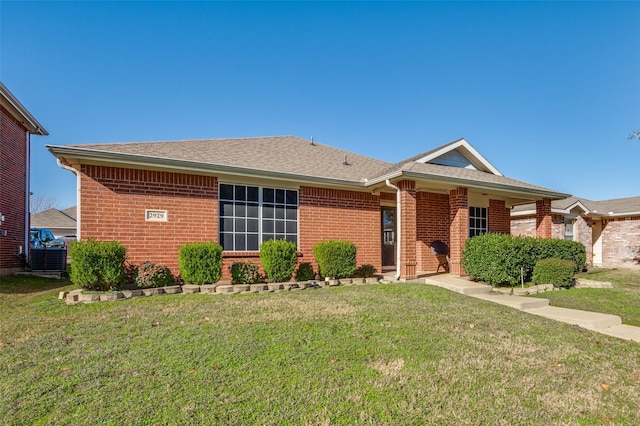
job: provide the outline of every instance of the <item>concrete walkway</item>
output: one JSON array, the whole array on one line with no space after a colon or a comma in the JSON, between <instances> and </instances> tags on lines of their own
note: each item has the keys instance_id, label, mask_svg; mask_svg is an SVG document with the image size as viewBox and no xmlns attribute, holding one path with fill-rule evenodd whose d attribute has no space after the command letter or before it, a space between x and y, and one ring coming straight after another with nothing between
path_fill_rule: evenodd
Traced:
<instances>
[{"instance_id":1,"label":"concrete walkway","mask_svg":"<svg viewBox=\"0 0 640 426\"><path fill-rule=\"evenodd\" d=\"M465 295L518 309L531 314L578 326L607 335L640 343L640 327L636 327L622 324L620 316L571 309L549 306L549 300L545 299L501 294L492 291L490 286L448 274L438 274L421 279L427 284L438 286Z\"/></svg>"}]
</instances>

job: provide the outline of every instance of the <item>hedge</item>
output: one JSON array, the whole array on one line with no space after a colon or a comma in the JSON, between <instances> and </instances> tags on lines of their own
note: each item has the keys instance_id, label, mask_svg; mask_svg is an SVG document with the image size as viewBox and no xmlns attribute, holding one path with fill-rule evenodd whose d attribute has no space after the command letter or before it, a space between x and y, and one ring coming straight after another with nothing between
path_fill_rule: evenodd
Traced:
<instances>
[{"instance_id":1,"label":"hedge","mask_svg":"<svg viewBox=\"0 0 640 426\"><path fill-rule=\"evenodd\" d=\"M532 281L537 284L552 284L557 287L567 287L571 286L576 266L574 261L554 258L547 258L537 262L534 268Z\"/></svg>"},{"instance_id":2,"label":"hedge","mask_svg":"<svg viewBox=\"0 0 640 426\"><path fill-rule=\"evenodd\" d=\"M339 240L328 240L315 244L313 250L314 256L318 264L320 274L325 277L339 278L343 278L352 276L356 269L356 247L352 242Z\"/></svg>"},{"instance_id":3,"label":"hedge","mask_svg":"<svg viewBox=\"0 0 640 426\"><path fill-rule=\"evenodd\" d=\"M70 273L70 278L73 283L87 290L104 291L115 290L119 289L126 280L126 276L124 264L126 259L126 249L118 241L95 241L91 239L84 242L80 241L72 242L69 253L72 260L72 265Z\"/></svg>"},{"instance_id":4,"label":"hedge","mask_svg":"<svg viewBox=\"0 0 640 426\"><path fill-rule=\"evenodd\" d=\"M260 258L266 279L270 282L285 282L290 280L295 270L297 262L297 247L295 243L281 239L279 240L270 240L263 242L260 246Z\"/></svg>"},{"instance_id":5,"label":"hedge","mask_svg":"<svg viewBox=\"0 0 640 426\"><path fill-rule=\"evenodd\" d=\"M222 247L215 242L208 242L204 243L188 243L179 248L179 264L180 274L183 282L198 285L215 283L221 279L222 263Z\"/></svg>"},{"instance_id":6,"label":"hedge","mask_svg":"<svg viewBox=\"0 0 640 426\"><path fill-rule=\"evenodd\" d=\"M555 258L569 260L575 263L575 272L581 271L584 267L586 259L586 249L581 243L566 240L550 239L540 239L529 237L516 237L506 234L489 233L476 236L467 240L462 255L462 266L471 279L484 281L491 284L506 284L515 285L521 281L521 267L524 274L524 281L530 281L534 267L539 260L547 258Z\"/></svg>"}]
</instances>

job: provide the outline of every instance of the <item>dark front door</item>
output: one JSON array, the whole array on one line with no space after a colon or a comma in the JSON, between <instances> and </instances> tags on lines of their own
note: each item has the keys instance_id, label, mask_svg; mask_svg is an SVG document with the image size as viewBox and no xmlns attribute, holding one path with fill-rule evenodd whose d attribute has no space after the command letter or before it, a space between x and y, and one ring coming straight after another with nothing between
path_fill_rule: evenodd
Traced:
<instances>
[{"instance_id":1,"label":"dark front door","mask_svg":"<svg viewBox=\"0 0 640 426\"><path fill-rule=\"evenodd\" d=\"M383 269L393 269L396 265L396 207L381 207L382 227L382 265Z\"/></svg>"}]
</instances>

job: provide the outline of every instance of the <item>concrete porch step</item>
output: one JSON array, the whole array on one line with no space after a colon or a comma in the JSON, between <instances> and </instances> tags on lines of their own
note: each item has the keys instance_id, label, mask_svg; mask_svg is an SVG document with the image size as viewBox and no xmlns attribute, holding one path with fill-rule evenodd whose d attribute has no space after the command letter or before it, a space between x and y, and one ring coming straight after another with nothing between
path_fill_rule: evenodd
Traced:
<instances>
[{"instance_id":1,"label":"concrete porch step","mask_svg":"<svg viewBox=\"0 0 640 426\"><path fill-rule=\"evenodd\" d=\"M620 317L615 315L606 314L584 311L557 307L547 306L539 308L526 309L526 312L558 321L582 327L587 329L601 332L605 329L622 325Z\"/></svg>"},{"instance_id":2,"label":"concrete porch step","mask_svg":"<svg viewBox=\"0 0 640 426\"><path fill-rule=\"evenodd\" d=\"M470 294L470 296L476 298L507 306L513 308L521 310L526 310L545 307L549 305L549 300L547 299L534 298L510 295L501 294L493 292L494 293L482 294Z\"/></svg>"}]
</instances>

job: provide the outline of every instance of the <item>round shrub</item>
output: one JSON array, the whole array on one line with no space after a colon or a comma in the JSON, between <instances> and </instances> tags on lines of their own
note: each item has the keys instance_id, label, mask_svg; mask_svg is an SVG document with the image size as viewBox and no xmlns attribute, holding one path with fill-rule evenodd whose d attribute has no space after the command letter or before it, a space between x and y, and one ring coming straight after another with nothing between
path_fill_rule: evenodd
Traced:
<instances>
[{"instance_id":1,"label":"round shrub","mask_svg":"<svg viewBox=\"0 0 640 426\"><path fill-rule=\"evenodd\" d=\"M137 267L135 277L135 283L138 288L154 288L175 285L175 280L169 268L163 265L155 264L153 262L147 261Z\"/></svg>"},{"instance_id":2,"label":"round shrub","mask_svg":"<svg viewBox=\"0 0 640 426\"><path fill-rule=\"evenodd\" d=\"M340 278L351 277L356 269L356 247L352 242L340 240L327 240L322 242L315 244L313 249L314 255L319 267L320 274L325 277Z\"/></svg>"},{"instance_id":3,"label":"round shrub","mask_svg":"<svg viewBox=\"0 0 640 426\"><path fill-rule=\"evenodd\" d=\"M297 263L297 247L295 243L281 239L279 240L270 240L263 242L260 246L260 252L259 254L266 278L270 282L285 282L291 279Z\"/></svg>"},{"instance_id":4,"label":"round shrub","mask_svg":"<svg viewBox=\"0 0 640 426\"><path fill-rule=\"evenodd\" d=\"M533 277L533 282L537 284L552 284L557 287L567 287L571 286L575 271L576 265L574 261L554 258L547 258L537 262L534 268Z\"/></svg>"},{"instance_id":5,"label":"round shrub","mask_svg":"<svg viewBox=\"0 0 640 426\"><path fill-rule=\"evenodd\" d=\"M70 272L70 278L73 283L86 290L103 291L115 290L119 289L126 279L125 267L124 266L126 258L126 250L118 241L95 241L91 239L85 241L73 241L69 252L73 266Z\"/></svg>"},{"instance_id":6,"label":"round shrub","mask_svg":"<svg viewBox=\"0 0 640 426\"><path fill-rule=\"evenodd\" d=\"M232 284L253 284L258 283L261 279L259 271L259 266L254 262L250 261L242 262L235 262L229 267L232 277Z\"/></svg>"},{"instance_id":7,"label":"round shrub","mask_svg":"<svg viewBox=\"0 0 640 426\"><path fill-rule=\"evenodd\" d=\"M179 251L179 266L181 278L187 283L198 285L215 283L220 280L222 269L222 247L215 242L206 242L204 243L189 243L182 246Z\"/></svg>"},{"instance_id":8,"label":"round shrub","mask_svg":"<svg viewBox=\"0 0 640 426\"><path fill-rule=\"evenodd\" d=\"M365 264L358 267L355 272L355 276L357 277L364 278L368 278L372 277L376 274L377 270L376 269L373 265L369 264Z\"/></svg>"},{"instance_id":9,"label":"round shrub","mask_svg":"<svg viewBox=\"0 0 640 426\"><path fill-rule=\"evenodd\" d=\"M314 279L315 275L312 264L309 262L304 262L299 264L295 274L295 280L300 282L301 281L309 281Z\"/></svg>"}]
</instances>

